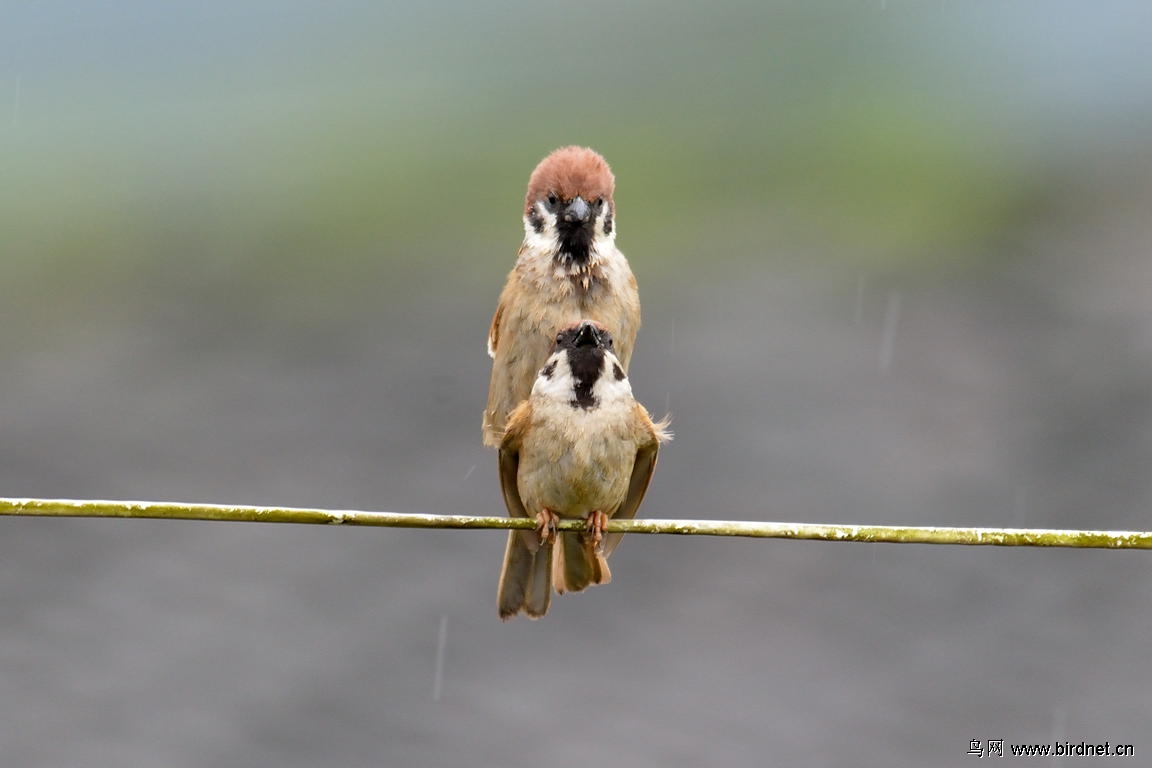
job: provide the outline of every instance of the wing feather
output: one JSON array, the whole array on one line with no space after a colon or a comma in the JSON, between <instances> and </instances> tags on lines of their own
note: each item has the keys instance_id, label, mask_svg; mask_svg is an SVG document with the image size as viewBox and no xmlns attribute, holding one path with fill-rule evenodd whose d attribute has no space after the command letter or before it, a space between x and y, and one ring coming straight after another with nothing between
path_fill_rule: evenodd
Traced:
<instances>
[{"instance_id":1,"label":"wing feather","mask_svg":"<svg viewBox=\"0 0 1152 768\"><path fill-rule=\"evenodd\" d=\"M531 419L531 401L525 401L510 413L507 427L499 448L499 470L502 492L508 513L511 517L522 518L532 517L524 506L518 488L518 477L521 444L524 432ZM530 551L534 553L539 549L539 538L533 530L516 531Z\"/></svg>"},{"instance_id":2,"label":"wing feather","mask_svg":"<svg viewBox=\"0 0 1152 768\"><path fill-rule=\"evenodd\" d=\"M660 443L671 439L671 435L667 430L667 419L654 424L648 413L640 404L636 404L635 416L639 423L641 431L648 439L639 446L624 501L612 516L612 519L627 520L635 517L651 481L657 461ZM604 555L608 555L620 544L623 534L609 533L604 536Z\"/></svg>"},{"instance_id":3,"label":"wing feather","mask_svg":"<svg viewBox=\"0 0 1152 768\"><path fill-rule=\"evenodd\" d=\"M490 357L495 358L495 354L498 346L500 333L500 326L504 311L504 303L502 300L498 305L493 317L488 335L487 344L487 351Z\"/></svg>"}]
</instances>

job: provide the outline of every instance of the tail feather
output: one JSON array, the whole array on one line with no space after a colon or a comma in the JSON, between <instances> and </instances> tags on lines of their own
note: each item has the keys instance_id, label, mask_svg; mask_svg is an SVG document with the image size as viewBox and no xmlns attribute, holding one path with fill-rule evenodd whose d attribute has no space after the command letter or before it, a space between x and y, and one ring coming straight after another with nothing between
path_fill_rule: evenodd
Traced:
<instances>
[{"instance_id":1,"label":"tail feather","mask_svg":"<svg viewBox=\"0 0 1152 768\"><path fill-rule=\"evenodd\" d=\"M553 558L554 546L552 542L540 546L538 551L534 554L529 587L525 599L524 608L527 615L533 619L543 617L548 609L550 604L552 589L551 571L553 566Z\"/></svg>"},{"instance_id":2,"label":"tail feather","mask_svg":"<svg viewBox=\"0 0 1152 768\"><path fill-rule=\"evenodd\" d=\"M553 555L553 544L538 546L534 552L525 542L525 537L513 530L509 535L498 591L498 611L501 619L510 619L522 611L532 618L539 618L547 612L551 597L551 574Z\"/></svg>"},{"instance_id":3,"label":"tail feather","mask_svg":"<svg viewBox=\"0 0 1152 768\"><path fill-rule=\"evenodd\" d=\"M579 592L591 585L605 584L611 581L611 573L605 557L586 537L575 534L561 534L552 570L552 579L558 593Z\"/></svg>"}]
</instances>

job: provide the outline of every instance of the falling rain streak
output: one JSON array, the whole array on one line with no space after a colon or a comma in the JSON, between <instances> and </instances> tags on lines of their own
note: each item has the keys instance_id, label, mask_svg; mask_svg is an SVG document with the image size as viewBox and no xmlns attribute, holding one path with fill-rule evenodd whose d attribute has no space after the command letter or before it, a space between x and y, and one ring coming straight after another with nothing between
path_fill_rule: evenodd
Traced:
<instances>
[{"instance_id":1,"label":"falling rain streak","mask_svg":"<svg viewBox=\"0 0 1152 768\"><path fill-rule=\"evenodd\" d=\"M437 648L434 675L433 690L433 701L439 701L442 693L444 660L447 634L448 617L445 613L440 618L437 640Z\"/></svg>"},{"instance_id":2,"label":"falling rain streak","mask_svg":"<svg viewBox=\"0 0 1152 768\"><path fill-rule=\"evenodd\" d=\"M866 291L867 279L865 275L861 274L857 279L855 295L855 308L853 318L853 324L858 325L863 321L864 307L864 303Z\"/></svg>"},{"instance_id":3,"label":"falling rain streak","mask_svg":"<svg viewBox=\"0 0 1152 768\"><path fill-rule=\"evenodd\" d=\"M889 294L883 323L883 330L878 359L880 373L889 374L893 360L895 343L901 310L901 295L899 291L893 291Z\"/></svg>"}]
</instances>

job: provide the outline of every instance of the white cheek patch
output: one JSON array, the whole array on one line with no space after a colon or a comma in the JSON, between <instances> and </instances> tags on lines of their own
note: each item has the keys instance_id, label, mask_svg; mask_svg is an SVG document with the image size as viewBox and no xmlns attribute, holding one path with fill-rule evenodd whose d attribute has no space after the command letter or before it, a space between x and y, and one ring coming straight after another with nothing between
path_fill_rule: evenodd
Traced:
<instances>
[{"instance_id":1,"label":"white cheek patch","mask_svg":"<svg viewBox=\"0 0 1152 768\"><path fill-rule=\"evenodd\" d=\"M593 396L602 404L631 400L633 395L628 377L617 378L616 371L623 373L623 369L615 355L606 351L604 369L594 385L592 392Z\"/></svg>"},{"instance_id":2,"label":"white cheek patch","mask_svg":"<svg viewBox=\"0 0 1152 768\"><path fill-rule=\"evenodd\" d=\"M615 242L617 227L614 219L612 231L608 234L604 234L604 223L608 215L608 210L606 205L595 221L594 229L595 233L590 248L591 262L600 264L609 259L604 258L616 251Z\"/></svg>"},{"instance_id":3,"label":"white cheek patch","mask_svg":"<svg viewBox=\"0 0 1152 768\"><path fill-rule=\"evenodd\" d=\"M605 227L605 223L611 214L610 209L608 205L604 205L600 213L595 220L595 239L604 239L610 241L614 241L616 236L617 227L617 223L613 215L612 229L608 234L604 234Z\"/></svg>"},{"instance_id":4,"label":"white cheek patch","mask_svg":"<svg viewBox=\"0 0 1152 768\"><path fill-rule=\"evenodd\" d=\"M539 395L551 400L570 401L576 397L575 385L565 351L561 351L552 355L534 383L532 391L532 395ZM549 375L544 374L549 371Z\"/></svg>"},{"instance_id":5,"label":"white cheek patch","mask_svg":"<svg viewBox=\"0 0 1152 768\"><path fill-rule=\"evenodd\" d=\"M559 236L552 215L547 211L542 202L537 202L534 209L543 222L542 230L538 233L530 222L528 216L524 216L525 246L529 249L536 252L555 253L559 248Z\"/></svg>"}]
</instances>

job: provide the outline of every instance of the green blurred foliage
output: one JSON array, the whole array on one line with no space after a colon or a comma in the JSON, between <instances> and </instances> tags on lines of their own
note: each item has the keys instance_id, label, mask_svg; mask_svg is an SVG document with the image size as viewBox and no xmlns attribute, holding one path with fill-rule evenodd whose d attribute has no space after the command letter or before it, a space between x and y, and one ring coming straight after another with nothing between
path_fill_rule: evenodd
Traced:
<instances>
[{"instance_id":1,"label":"green blurred foliage","mask_svg":"<svg viewBox=\"0 0 1152 768\"><path fill-rule=\"evenodd\" d=\"M1008 232L1036 197L1034 173L987 118L997 101L974 103L949 86L963 76L933 44L941 35L941 14L922 3L889 15L868 3L570 4L439 4L274 14L258 29L244 16L188 20L188 37L207 35L202 47L124 41L134 57L21 78L18 104L4 128L0 214L6 283L38 293L145 301L152 290L164 295L228 285L250 285L251 299L326 306L349 291L387 291L401 271L432 264L497 284L520 239L519 213L523 183L536 160L558 144L585 143L602 150L617 171L622 245L635 262L793 260L868 270L980 263L985 246Z\"/></svg>"}]
</instances>

